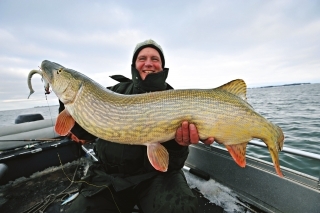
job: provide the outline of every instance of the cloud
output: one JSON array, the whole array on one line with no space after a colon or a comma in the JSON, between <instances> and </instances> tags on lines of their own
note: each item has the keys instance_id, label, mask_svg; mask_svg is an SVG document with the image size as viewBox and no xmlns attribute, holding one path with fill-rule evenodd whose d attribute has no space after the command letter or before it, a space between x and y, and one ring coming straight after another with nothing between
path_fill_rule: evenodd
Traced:
<instances>
[{"instance_id":1,"label":"cloud","mask_svg":"<svg viewBox=\"0 0 320 213\"><path fill-rule=\"evenodd\" d=\"M152 1L147 4L143 1L72 1L46 1L33 0L29 1L0 1L0 96L1 108L34 106L34 101L22 101L29 93L26 78L30 70L37 69L43 60L47 59L84 73L105 87L116 83L107 76L121 74L130 77L130 68L132 53L136 44L146 39L153 38L163 47L166 59L166 65L170 68L169 83L176 88L213 88L236 78L243 78L249 87L263 85L302 82L320 82L320 3L316 1L305 2L288 0L280 1L252 1L240 2L203 0L199 1ZM43 85L38 75L31 80L36 93L31 97L43 99ZM8 102L3 100L16 100L22 102Z\"/></svg>"}]
</instances>

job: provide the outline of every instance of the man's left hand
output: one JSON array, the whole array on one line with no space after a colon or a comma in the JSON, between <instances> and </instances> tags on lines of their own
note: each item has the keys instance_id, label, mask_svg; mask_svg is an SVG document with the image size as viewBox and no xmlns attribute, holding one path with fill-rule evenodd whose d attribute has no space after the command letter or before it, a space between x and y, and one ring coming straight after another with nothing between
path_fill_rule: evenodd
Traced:
<instances>
[{"instance_id":1,"label":"man's left hand","mask_svg":"<svg viewBox=\"0 0 320 213\"><path fill-rule=\"evenodd\" d=\"M178 128L176 132L175 139L178 144L183 146L187 146L191 144L196 144L200 141L199 136L196 126L193 124L189 124L188 121L184 121L180 127ZM210 137L204 140L200 140L204 143L208 145L212 144L214 142L214 138L212 137Z\"/></svg>"}]
</instances>

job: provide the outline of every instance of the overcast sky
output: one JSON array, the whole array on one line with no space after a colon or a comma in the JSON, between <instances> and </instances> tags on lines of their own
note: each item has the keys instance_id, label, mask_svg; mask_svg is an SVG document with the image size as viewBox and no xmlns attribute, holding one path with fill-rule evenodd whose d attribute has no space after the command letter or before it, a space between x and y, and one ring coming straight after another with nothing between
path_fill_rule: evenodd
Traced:
<instances>
[{"instance_id":1,"label":"overcast sky","mask_svg":"<svg viewBox=\"0 0 320 213\"><path fill-rule=\"evenodd\" d=\"M152 38L162 46L166 60L166 65L170 70L167 82L177 89L192 88L213 88L237 78L244 79L249 87L305 82L312 83L320 83L320 1L279 0L271 1L264 0L228 1L199 0L195 1L180 0L142 1L132 0L122 1L118 0L112 1L60 1L28 0L22 1L0 0L0 110L16 109L47 105L58 104L57 98L53 93L45 97L40 75L34 75L32 82L35 92L28 100L27 76L30 70L37 69L43 60L50 60L83 73L104 86L110 86L117 83L107 76L121 74L130 77L130 67L133 50L136 44L147 39Z\"/></svg>"}]
</instances>

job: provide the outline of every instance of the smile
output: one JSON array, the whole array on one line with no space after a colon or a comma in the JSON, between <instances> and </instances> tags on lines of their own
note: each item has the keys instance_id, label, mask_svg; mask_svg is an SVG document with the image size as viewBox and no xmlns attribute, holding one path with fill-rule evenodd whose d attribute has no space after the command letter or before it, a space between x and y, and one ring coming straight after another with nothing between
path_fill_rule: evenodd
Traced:
<instances>
[{"instance_id":1,"label":"smile","mask_svg":"<svg viewBox=\"0 0 320 213\"><path fill-rule=\"evenodd\" d=\"M149 74L150 73L154 73L156 71L151 71L147 70L142 72Z\"/></svg>"}]
</instances>

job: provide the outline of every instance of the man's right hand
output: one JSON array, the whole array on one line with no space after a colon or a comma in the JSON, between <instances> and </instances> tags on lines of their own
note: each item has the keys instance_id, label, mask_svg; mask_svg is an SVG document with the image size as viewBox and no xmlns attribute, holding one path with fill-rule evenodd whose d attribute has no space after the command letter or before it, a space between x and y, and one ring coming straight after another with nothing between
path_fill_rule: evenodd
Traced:
<instances>
[{"instance_id":1,"label":"man's right hand","mask_svg":"<svg viewBox=\"0 0 320 213\"><path fill-rule=\"evenodd\" d=\"M191 144L196 144L200 141L199 136L196 126L193 124L189 124L188 121L184 121L181 126L177 129L175 137L176 142L180 145L183 146L187 146ZM212 144L214 142L214 138L212 137L210 137L204 140L200 140L204 143L208 145Z\"/></svg>"}]
</instances>

